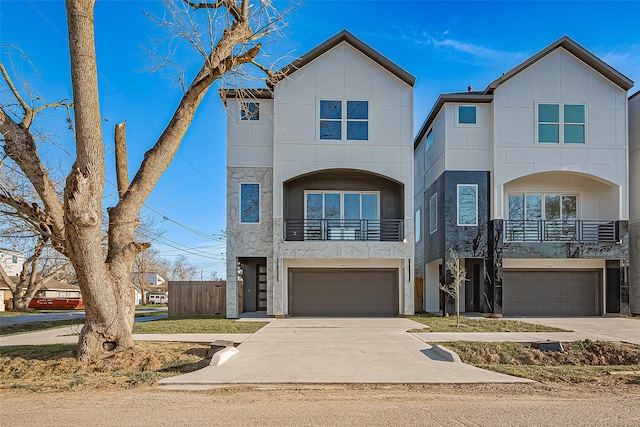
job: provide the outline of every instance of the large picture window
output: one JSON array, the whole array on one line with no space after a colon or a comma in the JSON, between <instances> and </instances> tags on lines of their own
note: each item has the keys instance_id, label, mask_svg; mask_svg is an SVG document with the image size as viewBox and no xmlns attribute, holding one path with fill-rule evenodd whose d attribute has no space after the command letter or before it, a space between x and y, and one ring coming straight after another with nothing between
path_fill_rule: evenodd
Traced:
<instances>
[{"instance_id":1,"label":"large picture window","mask_svg":"<svg viewBox=\"0 0 640 427\"><path fill-rule=\"evenodd\" d=\"M320 100L319 129L320 134L319 137L323 140L368 140L369 105L368 101L348 100Z\"/></svg>"},{"instance_id":2,"label":"large picture window","mask_svg":"<svg viewBox=\"0 0 640 427\"><path fill-rule=\"evenodd\" d=\"M240 223L259 223L260 215L260 185L257 183L240 183Z\"/></svg>"},{"instance_id":3,"label":"large picture window","mask_svg":"<svg viewBox=\"0 0 640 427\"><path fill-rule=\"evenodd\" d=\"M379 192L349 192L327 191L307 191L305 194L305 214L306 219L341 219L352 220L368 219L375 220L379 219Z\"/></svg>"},{"instance_id":4,"label":"large picture window","mask_svg":"<svg viewBox=\"0 0 640 427\"><path fill-rule=\"evenodd\" d=\"M537 139L539 143L566 143L568 144L575 143L585 144L585 105L581 104L538 104L538 137Z\"/></svg>"},{"instance_id":5,"label":"large picture window","mask_svg":"<svg viewBox=\"0 0 640 427\"><path fill-rule=\"evenodd\" d=\"M474 184L459 184L457 187L457 226L477 226L478 222L478 187Z\"/></svg>"},{"instance_id":6,"label":"large picture window","mask_svg":"<svg viewBox=\"0 0 640 427\"><path fill-rule=\"evenodd\" d=\"M573 220L577 219L577 195L555 194L511 194L508 198L508 214L509 220L524 220L528 221L551 220Z\"/></svg>"}]
</instances>

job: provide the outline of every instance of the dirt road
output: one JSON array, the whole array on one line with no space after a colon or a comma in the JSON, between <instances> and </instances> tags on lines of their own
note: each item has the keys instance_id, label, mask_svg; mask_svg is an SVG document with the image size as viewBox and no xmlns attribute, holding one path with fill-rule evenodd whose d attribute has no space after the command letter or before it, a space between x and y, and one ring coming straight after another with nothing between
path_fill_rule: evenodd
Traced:
<instances>
[{"instance_id":1,"label":"dirt road","mask_svg":"<svg viewBox=\"0 0 640 427\"><path fill-rule=\"evenodd\" d=\"M126 391L49 393L1 392L0 427L37 425L58 426L210 426L221 425L234 426L257 425L288 426L381 426L398 425L409 426L439 425L482 426L514 425L529 426L560 425L601 426L640 426L640 386L634 385L603 389L595 385L536 384L532 385L436 385L415 386L381 385L253 387L228 388L201 392L167 391L149 388Z\"/></svg>"}]
</instances>

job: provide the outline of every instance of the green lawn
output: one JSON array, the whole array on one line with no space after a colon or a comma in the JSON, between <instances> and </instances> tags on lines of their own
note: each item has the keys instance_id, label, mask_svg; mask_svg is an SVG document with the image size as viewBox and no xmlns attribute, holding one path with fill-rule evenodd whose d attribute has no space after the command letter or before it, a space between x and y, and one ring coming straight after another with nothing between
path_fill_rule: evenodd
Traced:
<instances>
[{"instance_id":1,"label":"green lawn","mask_svg":"<svg viewBox=\"0 0 640 427\"><path fill-rule=\"evenodd\" d=\"M460 327L456 326L456 316L442 317L428 313L424 313L408 318L429 327L422 330L412 330L412 332L512 332L570 332L563 329L542 325L513 320L509 320L492 318L468 318L460 315Z\"/></svg>"},{"instance_id":2,"label":"green lawn","mask_svg":"<svg viewBox=\"0 0 640 427\"><path fill-rule=\"evenodd\" d=\"M155 334L190 333L243 333L241 334L253 333L265 326L269 322L241 322L231 319L227 319L221 316L207 316L205 317L179 319L164 319L147 322L135 323L133 331L134 334Z\"/></svg>"},{"instance_id":3,"label":"green lawn","mask_svg":"<svg viewBox=\"0 0 640 427\"><path fill-rule=\"evenodd\" d=\"M152 321L136 323L134 325L133 333L147 334L180 333L253 333L260 329L268 323L264 322L238 322L232 319L227 319L221 316L206 316L204 317L181 319L164 319ZM35 322L13 325L6 325L0 326L0 336L20 333L24 333L57 328L73 325L83 325L83 319L70 319L66 320L62 320L42 322ZM163 313L138 313L135 317L145 317L158 315Z\"/></svg>"}]
</instances>

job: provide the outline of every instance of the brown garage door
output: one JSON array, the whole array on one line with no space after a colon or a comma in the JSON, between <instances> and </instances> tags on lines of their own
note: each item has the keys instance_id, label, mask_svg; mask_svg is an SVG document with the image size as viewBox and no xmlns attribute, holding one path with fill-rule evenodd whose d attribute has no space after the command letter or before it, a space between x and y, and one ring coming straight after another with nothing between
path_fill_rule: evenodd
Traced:
<instances>
[{"instance_id":1,"label":"brown garage door","mask_svg":"<svg viewBox=\"0 0 640 427\"><path fill-rule=\"evenodd\" d=\"M503 314L508 315L555 315L565 316L588 315L597 315L601 313L600 295L601 279L601 273L597 271L525 271L505 270L503 274Z\"/></svg>"},{"instance_id":2,"label":"brown garage door","mask_svg":"<svg viewBox=\"0 0 640 427\"><path fill-rule=\"evenodd\" d=\"M290 269L289 274L289 311L291 316L398 316L398 270L389 269Z\"/></svg>"}]
</instances>

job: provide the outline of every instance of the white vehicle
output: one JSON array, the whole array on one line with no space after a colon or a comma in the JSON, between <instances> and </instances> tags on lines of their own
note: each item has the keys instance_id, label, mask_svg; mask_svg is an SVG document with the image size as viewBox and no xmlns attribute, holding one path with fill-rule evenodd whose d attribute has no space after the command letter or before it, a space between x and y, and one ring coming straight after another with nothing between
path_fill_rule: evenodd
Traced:
<instances>
[{"instance_id":1,"label":"white vehicle","mask_svg":"<svg viewBox=\"0 0 640 427\"><path fill-rule=\"evenodd\" d=\"M167 295L161 294L150 294L148 297L148 303L151 304L166 304L168 303L168 299Z\"/></svg>"}]
</instances>

